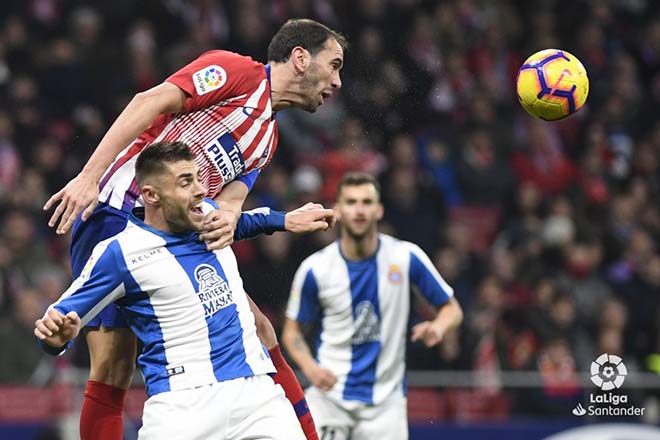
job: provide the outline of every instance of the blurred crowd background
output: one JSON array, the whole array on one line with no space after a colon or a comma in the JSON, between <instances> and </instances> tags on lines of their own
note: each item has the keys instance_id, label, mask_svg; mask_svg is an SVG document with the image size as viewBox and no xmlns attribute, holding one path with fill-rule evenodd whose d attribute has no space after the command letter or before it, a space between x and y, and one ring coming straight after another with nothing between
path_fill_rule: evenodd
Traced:
<instances>
[{"instance_id":1,"label":"blurred crowd background","mask_svg":"<svg viewBox=\"0 0 660 440\"><path fill-rule=\"evenodd\" d=\"M410 346L409 369L482 371L493 379L484 395L501 397L497 374L502 371L540 371L543 387L506 394L504 407L527 413L552 414L574 405L583 392L578 375L602 352L623 356L629 371L660 372L660 117L660 14L653 0L534 1L310 0L111 0L3 0L0 12L0 383L45 384L68 365L86 366L84 344L65 357L53 358L41 354L32 336L33 323L69 284L68 237L58 237L48 227L42 204L79 171L113 120L136 92L152 87L207 49L230 49L266 63L266 48L273 33L288 17L316 18L348 36L352 46L345 58L342 89L314 115L292 110L279 113L280 143L275 158L259 179L247 205L291 209L311 200L332 204L339 178L348 170L368 171L380 177L386 214L381 230L421 245L453 288L465 312L465 323L435 350ZM536 120L522 111L515 98L515 73L526 57L543 48L562 48L576 55L586 67L592 88L585 109L558 124ZM234 245L248 291L279 327L293 274L302 259L336 238L335 231L300 237L279 233ZM428 306L418 301L415 320L429 315Z\"/></svg>"}]
</instances>

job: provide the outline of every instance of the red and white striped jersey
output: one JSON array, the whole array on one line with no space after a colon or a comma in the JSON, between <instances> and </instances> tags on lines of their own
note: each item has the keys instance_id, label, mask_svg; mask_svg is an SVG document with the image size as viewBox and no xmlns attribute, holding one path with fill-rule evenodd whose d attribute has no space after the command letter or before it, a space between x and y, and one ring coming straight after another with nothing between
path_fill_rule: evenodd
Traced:
<instances>
[{"instance_id":1,"label":"red and white striped jersey","mask_svg":"<svg viewBox=\"0 0 660 440\"><path fill-rule=\"evenodd\" d=\"M134 166L138 155L149 144L160 141L182 141L187 143L196 157L202 180L207 189L207 197L214 198L224 185L236 179L253 182L256 173L270 162L277 145L277 125L271 105L270 67L257 62L248 57L226 51L216 50L204 53L200 57L166 79L183 90L188 96L180 113L159 115L141 135L122 151L105 173L100 183L100 201L122 210L131 210L136 204L141 205L140 193L135 178Z\"/></svg>"}]
</instances>

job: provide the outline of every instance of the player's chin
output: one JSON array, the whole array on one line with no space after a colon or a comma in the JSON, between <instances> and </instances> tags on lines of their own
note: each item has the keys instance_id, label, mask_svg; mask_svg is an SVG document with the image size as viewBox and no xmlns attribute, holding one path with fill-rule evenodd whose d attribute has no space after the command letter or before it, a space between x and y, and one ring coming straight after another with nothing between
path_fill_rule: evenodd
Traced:
<instances>
[{"instance_id":1,"label":"player's chin","mask_svg":"<svg viewBox=\"0 0 660 440\"><path fill-rule=\"evenodd\" d=\"M322 105L322 102L321 102L310 100L303 109L307 112L311 113L315 113L320 106Z\"/></svg>"},{"instance_id":2,"label":"player's chin","mask_svg":"<svg viewBox=\"0 0 660 440\"><path fill-rule=\"evenodd\" d=\"M203 227L204 223L204 215L201 215L194 213L191 212L188 217L188 222L191 229L191 230L196 231L201 231Z\"/></svg>"},{"instance_id":3,"label":"player's chin","mask_svg":"<svg viewBox=\"0 0 660 440\"><path fill-rule=\"evenodd\" d=\"M366 236L368 232L368 228L364 227L357 227L353 226L348 228L347 231L351 237L358 240L363 238Z\"/></svg>"}]
</instances>

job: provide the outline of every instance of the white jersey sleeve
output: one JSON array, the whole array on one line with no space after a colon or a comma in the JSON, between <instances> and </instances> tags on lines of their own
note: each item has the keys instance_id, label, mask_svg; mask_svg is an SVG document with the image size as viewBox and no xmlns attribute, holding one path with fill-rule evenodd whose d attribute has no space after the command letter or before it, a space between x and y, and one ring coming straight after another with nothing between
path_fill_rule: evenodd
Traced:
<instances>
[{"instance_id":1,"label":"white jersey sleeve","mask_svg":"<svg viewBox=\"0 0 660 440\"><path fill-rule=\"evenodd\" d=\"M122 297L126 294L122 277L122 271L119 264L121 252L119 244L116 240L111 239L102 242L97 245L80 275L51 307L66 315L69 311L76 311L81 318L83 326L98 314L103 308Z\"/></svg>"}]
</instances>

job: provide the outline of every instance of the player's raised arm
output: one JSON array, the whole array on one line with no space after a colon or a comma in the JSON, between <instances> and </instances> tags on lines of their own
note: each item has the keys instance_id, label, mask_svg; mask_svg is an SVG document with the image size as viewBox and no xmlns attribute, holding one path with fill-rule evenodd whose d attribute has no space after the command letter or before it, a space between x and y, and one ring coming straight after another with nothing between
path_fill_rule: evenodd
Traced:
<instances>
[{"instance_id":1,"label":"player's raised arm","mask_svg":"<svg viewBox=\"0 0 660 440\"><path fill-rule=\"evenodd\" d=\"M177 86L167 81L146 91L136 94L109 129L80 173L58 192L51 196L44 206L43 210L48 210L59 202L48 223L51 228L57 226L56 232L63 235L70 229L78 215L84 210L82 220L86 220L91 214L97 202L99 193L98 188L101 177L119 153L136 138L145 131L159 114L179 112L184 104L186 97L185 93Z\"/></svg>"},{"instance_id":2,"label":"player's raised arm","mask_svg":"<svg viewBox=\"0 0 660 440\"><path fill-rule=\"evenodd\" d=\"M205 241L209 250L217 250L232 244L234 240L239 240L254 237L262 232L268 234L278 231L285 231L300 234L305 234L334 227L336 221L335 212L331 209L327 209L317 203L310 202L294 210L287 212L274 211L267 208L260 208L246 212L240 211L246 196L248 187L243 181L232 181L214 200L220 208L206 215L204 229L200 235L200 239Z\"/></svg>"}]
</instances>

